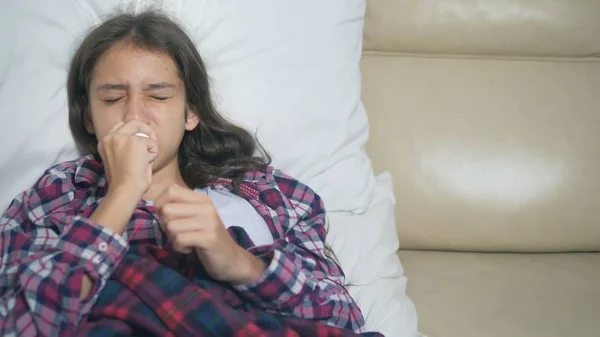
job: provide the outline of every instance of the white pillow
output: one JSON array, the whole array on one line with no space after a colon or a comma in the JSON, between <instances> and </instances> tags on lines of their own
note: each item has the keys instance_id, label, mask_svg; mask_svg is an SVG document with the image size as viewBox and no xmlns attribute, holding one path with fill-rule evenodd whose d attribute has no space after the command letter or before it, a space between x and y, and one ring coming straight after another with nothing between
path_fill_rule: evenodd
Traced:
<instances>
[{"instance_id":1,"label":"white pillow","mask_svg":"<svg viewBox=\"0 0 600 337\"><path fill-rule=\"evenodd\" d=\"M386 172L376 178L375 192L372 204L364 214L353 214L349 212L331 212L328 216L329 230L327 240L334 251L345 273L349 291L363 312L366 322L366 331L378 331L389 337L412 337L419 336L417 329L417 313L413 302L406 294L407 279L396 252L400 248L395 225L393 185L391 176Z\"/></svg>"},{"instance_id":2,"label":"white pillow","mask_svg":"<svg viewBox=\"0 0 600 337\"><path fill-rule=\"evenodd\" d=\"M76 156L74 144L68 131L65 84L68 62L78 39L89 26L97 23L118 4L130 4L139 9L155 4L177 15L197 44L213 80L214 94L223 114L258 134L260 140L273 156L273 165L311 186L323 197L328 210L347 210L362 212L370 202L373 192L374 178L369 159L362 149L368 137L368 124L366 114L360 100L360 61L365 0L313 0L293 1L271 0L184 0L148 1L90 0L52 2L40 0L6 2L0 15L0 40L3 46L0 56L0 74L3 84L0 91L0 142L2 149L0 156L0 207L4 208L17 193L29 187L43 171L54 163Z\"/></svg>"},{"instance_id":3,"label":"white pillow","mask_svg":"<svg viewBox=\"0 0 600 337\"><path fill-rule=\"evenodd\" d=\"M68 66L74 41L93 22L75 1L51 2L43 0L30 0L26 1L4 1L0 13L0 94L0 212L4 212L10 201L20 192L30 187L48 167L55 163L76 157L77 153L68 126L67 100L65 87Z\"/></svg>"}]
</instances>

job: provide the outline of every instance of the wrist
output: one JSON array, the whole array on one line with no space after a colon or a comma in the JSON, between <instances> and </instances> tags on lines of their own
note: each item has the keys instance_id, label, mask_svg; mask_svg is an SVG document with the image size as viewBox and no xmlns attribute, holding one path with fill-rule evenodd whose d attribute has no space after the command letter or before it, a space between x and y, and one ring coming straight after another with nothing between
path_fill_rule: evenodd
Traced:
<instances>
[{"instance_id":1,"label":"wrist","mask_svg":"<svg viewBox=\"0 0 600 337\"><path fill-rule=\"evenodd\" d=\"M132 204L136 205L142 198L144 191L132 183L122 183L124 184L109 185L107 193L105 197L106 198L118 200L127 204Z\"/></svg>"},{"instance_id":2,"label":"wrist","mask_svg":"<svg viewBox=\"0 0 600 337\"><path fill-rule=\"evenodd\" d=\"M121 234L123 233L128 222L137 206L137 204L141 197L138 198L134 190L128 189L124 187L119 187L115 186L110 188L98 207L89 219L100 225L110 229L116 233Z\"/></svg>"},{"instance_id":3,"label":"wrist","mask_svg":"<svg viewBox=\"0 0 600 337\"><path fill-rule=\"evenodd\" d=\"M229 282L233 285L242 285L246 284L253 283L259 279L263 274L267 268L267 263L244 249L240 247L240 256L238 264L235 269L237 273L236 277Z\"/></svg>"}]
</instances>

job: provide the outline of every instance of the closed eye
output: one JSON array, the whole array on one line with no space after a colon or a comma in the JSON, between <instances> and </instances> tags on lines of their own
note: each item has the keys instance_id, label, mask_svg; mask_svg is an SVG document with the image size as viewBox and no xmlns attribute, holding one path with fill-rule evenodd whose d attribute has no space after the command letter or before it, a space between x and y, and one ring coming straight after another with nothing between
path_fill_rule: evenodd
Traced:
<instances>
[{"instance_id":1,"label":"closed eye","mask_svg":"<svg viewBox=\"0 0 600 337\"><path fill-rule=\"evenodd\" d=\"M162 101L166 100L170 97L162 96L153 96L154 99Z\"/></svg>"},{"instance_id":2,"label":"closed eye","mask_svg":"<svg viewBox=\"0 0 600 337\"><path fill-rule=\"evenodd\" d=\"M115 103L121 99L121 97L117 98L111 99L105 99L104 102L108 104L112 104Z\"/></svg>"}]
</instances>

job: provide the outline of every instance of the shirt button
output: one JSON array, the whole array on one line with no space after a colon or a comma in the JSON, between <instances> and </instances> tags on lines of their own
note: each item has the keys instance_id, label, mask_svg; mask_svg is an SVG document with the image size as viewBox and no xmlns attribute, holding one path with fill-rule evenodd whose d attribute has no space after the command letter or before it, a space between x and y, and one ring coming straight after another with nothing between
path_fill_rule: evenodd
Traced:
<instances>
[{"instance_id":1,"label":"shirt button","mask_svg":"<svg viewBox=\"0 0 600 337\"><path fill-rule=\"evenodd\" d=\"M101 242L98 246L99 250L102 252L106 252L108 247L106 242Z\"/></svg>"}]
</instances>

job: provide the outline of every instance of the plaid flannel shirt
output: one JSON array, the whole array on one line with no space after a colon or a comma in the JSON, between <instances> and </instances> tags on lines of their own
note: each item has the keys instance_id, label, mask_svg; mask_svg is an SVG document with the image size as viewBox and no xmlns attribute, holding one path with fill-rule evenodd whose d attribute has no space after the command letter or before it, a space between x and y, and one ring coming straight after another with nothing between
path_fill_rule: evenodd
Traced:
<instances>
[{"instance_id":1,"label":"plaid flannel shirt","mask_svg":"<svg viewBox=\"0 0 600 337\"><path fill-rule=\"evenodd\" d=\"M146 244L165 247L166 240L152 206L141 200L122 236L88 220L106 193L107 186L102 164L89 155L77 160L60 164L46 171L34 186L16 197L0 220L0 336L62 336L64 331L73 331L90 312L110 278L129 248ZM268 167L265 171L250 172L245 175L239 195L247 200L266 221L274 237L274 244L257 247L249 241L245 249L266 261L267 268L260 278L252 283L233 287L236 293L247 302L264 311L317 321L358 332L364 323L361 312L343 285L344 276L339 266L325 255L325 211L321 200L311 189L277 170ZM81 282L84 273L90 277L94 285L88 297L80 301ZM220 179L210 184L212 188L224 188L233 191L230 180ZM138 229L130 239L134 228Z\"/></svg>"}]
</instances>

